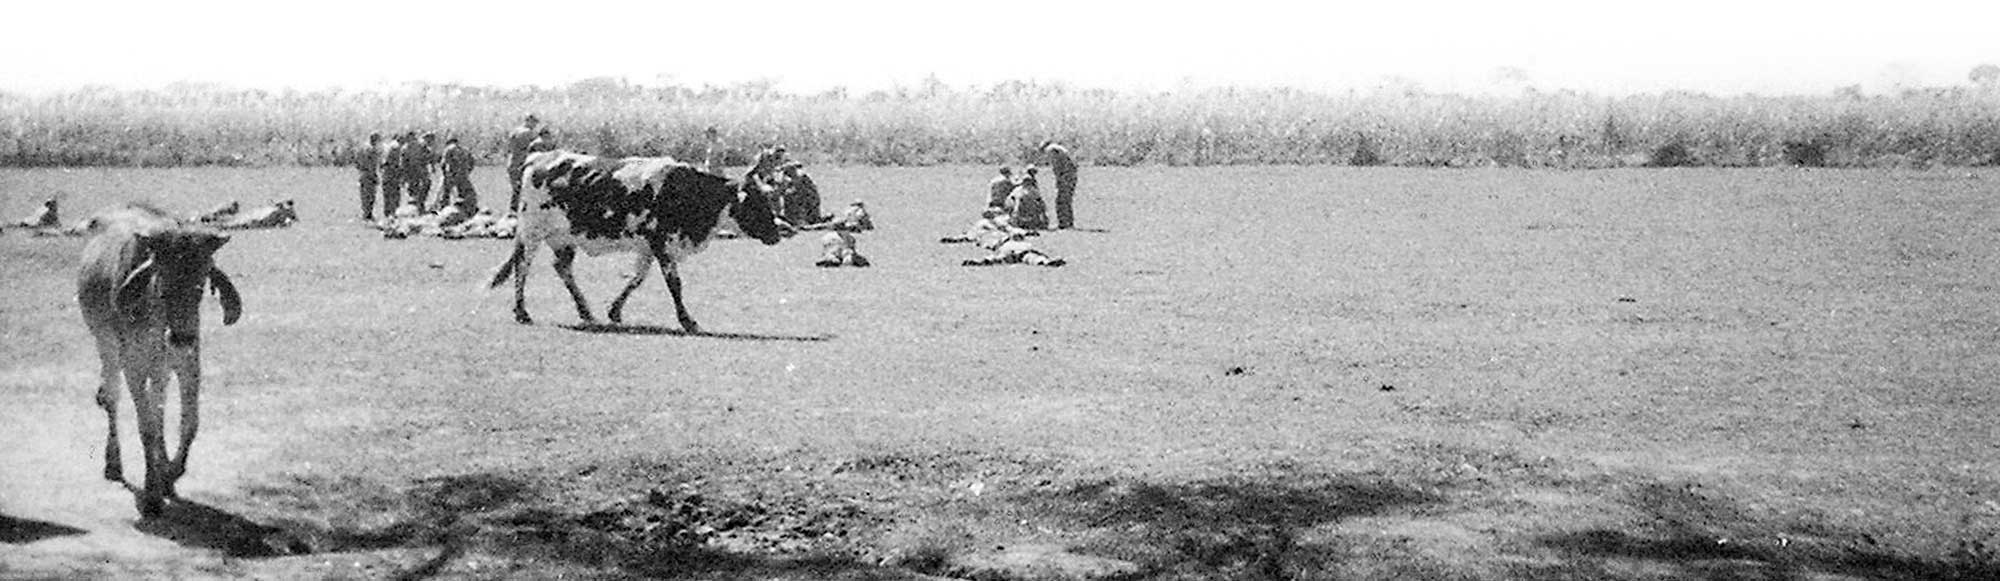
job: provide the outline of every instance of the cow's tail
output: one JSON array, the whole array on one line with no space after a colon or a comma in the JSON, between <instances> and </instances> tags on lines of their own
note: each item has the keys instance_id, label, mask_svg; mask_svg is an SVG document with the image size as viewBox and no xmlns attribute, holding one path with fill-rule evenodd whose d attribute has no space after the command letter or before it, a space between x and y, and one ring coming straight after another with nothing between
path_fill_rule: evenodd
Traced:
<instances>
[{"instance_id":1,"label":"cow's tail","mask_svg":"<svg viewBox=\"0 0 2000 581\"><path fill-rule=\"evenodd\" d=\"M526 245L517 243L513 252L507 260L497 269L488 285L489 289L498 288L513 277L525 254Z\"/></svg>"}]
</instances>

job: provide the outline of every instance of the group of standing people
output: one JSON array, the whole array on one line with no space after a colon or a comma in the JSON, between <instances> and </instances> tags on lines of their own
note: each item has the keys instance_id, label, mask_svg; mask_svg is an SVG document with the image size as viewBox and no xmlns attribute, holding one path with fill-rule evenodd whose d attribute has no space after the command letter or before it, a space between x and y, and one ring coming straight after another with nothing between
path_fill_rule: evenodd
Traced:
<instances>
[{"instance_id":1,"label":"group of standing people","mask_svg":"<svg viewBox=\"0 0 2000 581\"><path fill-rule=\"evenodd\" d=\"M357 171L362 222L373 222L377 219L376 208L379 199L382 219L392 217L400 206L409 204L422 213L432 213L454 205L467 216L479 210L479 198L471 180L477 157L455 137L447 138L440 146L435 133L408 130L400 134L370 133L365 144L351 152L351 163ZM530 152L555 150L556 146L551 130L531 114L507 136L508 161L507 172L512 191L508 211L518 210L520 198L520 175ZM430 196L433 186L441 184L434 204Z\"/></svg>"},{"instance_id":2,"label":"group of standing people","mask_svg":"<svg viewBox=\"0 0 2000 581\"><path fill-rule=\"evenodd\" d=\"M400 135L391 134L386 139L379 133L370 133L365 145L353 151L351 161L358 174L361 220L367 222L376 221L375 208L379 196L383 217L389 217L406 202L423 211L431 211L453 204L468 212L477 211L478 197L469 177L476 162L474 157L455 136L445 140L440 149L436 133L424 133L420 138L416 131L407 131ZM435 177L441 177L441 188L434 206L429 198Z\"/></svg>"}]
</instances>

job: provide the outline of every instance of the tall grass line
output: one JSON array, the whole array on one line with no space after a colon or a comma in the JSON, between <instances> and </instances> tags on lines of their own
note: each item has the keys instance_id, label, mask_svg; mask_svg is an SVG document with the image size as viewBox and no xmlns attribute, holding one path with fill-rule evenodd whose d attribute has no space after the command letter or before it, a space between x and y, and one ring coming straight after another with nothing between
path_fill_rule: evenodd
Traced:
<instances>
[{"instance_id":1,"label":"tall grass line","mask_svg":"<svg viewBox=\"0 0 2000 581\"><path fill-rule=\"evenodd\" d=\"M36 96L0 93L0 166L333 165L366 133L414 131L459 137L490 164L502 158L502 137L528 111L549 121L565 146L610 155L700 156L706 126L719 129L737 164L765 144L786 144L794 155L818 162L883 165L1020 163L1045 137L1066 141L1085 163L1100 165L1334 164L1467 167L1488 166L1583 168L1639 165L1768 166L1774 165L1881 166L1980 165L2000 159L2000 92L1962 88L1915 90L1887 96L1713 96L1677 93L1614 97L1564 92L1531 92L1502 96L1468 96L1407 90L1345 93L1228 88L1157 92L1118 92L1012 82L981 89L954 90L937 86L853 95L838 90L813 96L778 93L756 84L722 88L642 87L612 81L587 81L556 89L414 85L391 91L270 91L185 87L157 91L88 89Z\"/></svg>"}]
</instances>

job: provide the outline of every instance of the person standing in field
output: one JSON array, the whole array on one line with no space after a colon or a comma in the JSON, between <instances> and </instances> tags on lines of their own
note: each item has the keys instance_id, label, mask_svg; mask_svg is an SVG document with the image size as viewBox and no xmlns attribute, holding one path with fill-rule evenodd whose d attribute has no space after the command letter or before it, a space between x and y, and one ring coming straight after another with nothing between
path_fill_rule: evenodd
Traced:
<instances>
[{"instance_id":1,"label":"person standing in field","mask_svg":"<svg viewBox=\"0 0 2000 581\"><path fill-rule=\"evenodd\" d=\"M1077 182L1078 168L1068 148L1052 139L1043 142L1040 148L1044 161L1050 168L1055 180L1056 193L1055 197L1056 229L1073 229L1073 199Z\"/></svg>"},{"instance_id":2,"label":"person standing in field","mask_svg":"<svg viewBox=\"0 0 2000 581\"><path fill-rule=\"evenodd\" d=\"M400 136L392 134L383 145L380 163L382 209L385 218L392 216L401 204L402 192L404 185L403 156L405 147Z\"/></svg>"},{"instance_id":3,"label":"person standing in field","mask_svg":"<svg viewBox=\"0 0 2000 581\"><path fill-rule=\"evenodd\" d=\"M404 157L408 190L408 201L421 212L430 212L429 196L433 183L432 174L438 161L437 147L437 135L426 132L421 139L414 140L414 146L407 146ZM415 138L414 131L405 138Z\"/></svg>"},{"instance_id":4,"label":"person standing in field","mask_svg":"<svg viewBox=\"0 0 2000 581\"><path fill-rule=\"evenodd\" d=\"M525 166L525 161L541 123L535 114L529 114L524 117L522 125L512 130L505 139L509 158L506 173L510 183L511 195L509 206L510 211L517 211L520 203L521 191L521 175Z\"/></svg>"},{"instance_id":5,"label":"person standing in field","mask_svg":"<svg viewBox=\"0 0 2000 581\"><path fill-rule=\"evenodd\" d=\"M998 171L998 175L989 181L989 194L987 207L1002 207L1017 184L1013 175L1011 167L1001 166Z\"/></svg>"},{"instance_id":6,"label":"person standing in field","mask_svg":"<svg viewBox=\"0 0 2000 581\"><path fill-rule=\"evenodd\" d=\"M724 156L726 151L717 128L709 125L704 131L704 136L706 143L706 148L704 152L703 167L705 172L721 175L724 167Z\"/></svg>"},{"instance_id":7,"label":"person standing in field","mask_svg":"<svg viewBox=\"0 0 2000 581\"><path fill-rule=\"evenodd\" d=\"M350 153L352 163L357 171L361 208L361 221L371 223L374 219L374 208L380 182L381 159L382 155L381 134L375 131L367 136L365 145L356 148Z\"/></svg>"},{"instance_id":8,"label":"person standing in field","mask_svg":"<svg viewBox=\"0 0 2000 581\"><path fill-rule=\"evenodd\" d=\"M460 146L459 139L453 136L445 142L445 147L441 155L441 170L443 181L439 201L440 206L455 203L465 214L470 215L478 210L478 201L476 192L469 177L475 165L475 159L468 150Z\"/></svg>"}]
</instances>

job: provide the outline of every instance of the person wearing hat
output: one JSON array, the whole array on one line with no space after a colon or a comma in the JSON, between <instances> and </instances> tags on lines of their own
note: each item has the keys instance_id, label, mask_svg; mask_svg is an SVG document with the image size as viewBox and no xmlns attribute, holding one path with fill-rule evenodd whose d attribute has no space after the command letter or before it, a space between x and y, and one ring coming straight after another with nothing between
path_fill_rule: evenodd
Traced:
<instances>
[{"instance_id":1,"label":"person wearing hat","mask_svg":"<svg viewBox=\"0 0 2000 581\"><path fill-rule=\"evenodd\" d=\"M372 222L374 218L374 209L380 184L382 149L381 136L379 132L372 132L367 136L365 145L354 148L350 155L358 176L361 211L361 221Z\"/></svg>"},{"instance_id":2,"label":"person wearing hat","mask_svg":"<svg viewBox=\"0 0 2000 581\"><path fill-rule=\"evenodd\" d=\"M987 206L992 207L1002 206L1017 184L1013 175L1011 167L1002 165L998 171L998 175L989 181L989 194Z\"/></svg>"},{"instance_id":3,"label":"person wearing hat","mask_svg":"<svg viewBox=\"0 0 2000 581\"><path fill-rule=\"evenodd\" d=\"M1055 201L1056 229L1068 229L1073 227L1073 199L1077 182L1078 168L1068 148L1052 139L1043 142L1040 148L1044 162L1049 166L1054 177L1056 190Z\"/></svg>"},{"instance_id":4,"label":"person wearing hat","mask_svg":"<svg viewBox=\"0 0 2000 581\"><path fill-rule=\"evenodd\" d=\"M522 125L513 129L506 138L508 157L507 175L510 182L511 196L509 206L509 210L518 210L521 194L520 187L521 177L531 145L536 137L540 122L536 115L530 113L524 117Z\"/></svg>"},{"instance_id":5,"label":"person wearing hat","mask_svg":"<svg viewBox=\"0 0 2000 581\"><path fill-rule=\"evenodd\" d=\"M803 164L796 161L788 161L782 166L780 205L773 208L779 210L780 216L793 224L801 225L817 223L828 218L820 214L821 199L819 191L811 177L802 171Z\"/></svg>"},{"instance_id":6,"label":"person wearing hat","mask_svg":"<svg viewBox=\"0 0 2000 581\"><path fill-rule=\"evenodd\" d=\"M446 140L444 149L441 155L441 170L443 181L439 199L440 206L454 204L467 215L478 210L477 194L469 177L475 165L475 159L469 151L461 146L458 137L453 137Z\"/></svg>"}]
</instances>

